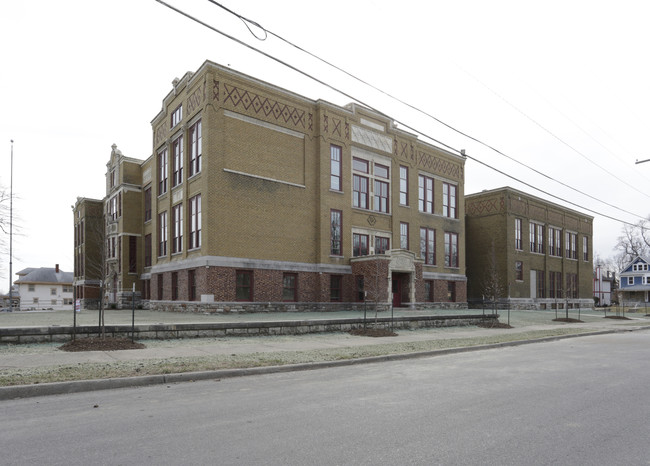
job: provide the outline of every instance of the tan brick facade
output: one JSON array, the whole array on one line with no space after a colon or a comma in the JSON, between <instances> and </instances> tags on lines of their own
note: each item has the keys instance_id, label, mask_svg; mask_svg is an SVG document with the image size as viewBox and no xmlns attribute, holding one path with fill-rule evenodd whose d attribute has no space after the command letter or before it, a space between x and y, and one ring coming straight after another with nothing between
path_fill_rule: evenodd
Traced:
<instances>
[{"instance_id":1,"label":"tan brick facade","mask_svg":"<svg viewBox=\"0 0 650 466\"><path fill-rule=\"evenodd\" d=\"M491 298L490 282L497 282L497 300L522 308L551 309L580 306L585 307L592 306L593 246L593 218L586 215L510 188L503 188L465 196L466 207L468 296L470 301L477 304L482 300Z\"/></svg>"},{"instance_id":2,"label":"tan brick facade","mask_svg":"<svg viewBox=\"0 0 650 466\"><path fill-rule=\"evenodd\" d=\"M161 112L153 119L153 154L135 165L130 158L112 156L107 175L107 204L117 192L121 204L114 233L121 238L119 258L111 263L118 291L128 293L134 280L146 306L179 309L175 301L187 303L187 308L209 310L273 308L279 310L297 308L348 308L360 305L359 278L364 277L364 291L383 306L396 305L415 308L438 305L466 305L465 251L464 158L419 141L415 136L395 128L392 120L357 105L338 107L322 101L314 101L207 61L196 73L187 73L164 100ZM137 249L136 274L129 273L130 253ZM119 166L119 186L111 185L111 170ZM421 243L421 231L430 231L430 241ZM195 210L200 195L200 220ZM197 147L200 151L200 168L196 161ZM332 221L337 215L340 223L333 228ZM422 247L428 248L426 258L422 257ZM201 139L196 138L200 124Z\"/></svg>"}]
</instances>

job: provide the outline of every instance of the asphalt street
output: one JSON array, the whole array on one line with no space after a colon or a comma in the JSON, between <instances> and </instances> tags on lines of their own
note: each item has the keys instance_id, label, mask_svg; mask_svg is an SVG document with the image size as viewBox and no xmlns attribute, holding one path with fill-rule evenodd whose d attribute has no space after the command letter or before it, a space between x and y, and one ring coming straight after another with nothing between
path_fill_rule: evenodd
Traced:
<instances>
[{"instance_id":1,"label":"asphalt street","mask_svg":"<svg viewBox=\"0 0 650 466\"><path fill-rule=\"evenodd\" d=\"M650 357L650 331L642 330L475 352L366 365L198 382L0 401L0 448L3 464L208 464L239 465L418 464L545 465L549 464L640 465L650 462L650 444L647 440L650 406L646 397L650 379L647 362Z\"/></svg>"}]
</instances>

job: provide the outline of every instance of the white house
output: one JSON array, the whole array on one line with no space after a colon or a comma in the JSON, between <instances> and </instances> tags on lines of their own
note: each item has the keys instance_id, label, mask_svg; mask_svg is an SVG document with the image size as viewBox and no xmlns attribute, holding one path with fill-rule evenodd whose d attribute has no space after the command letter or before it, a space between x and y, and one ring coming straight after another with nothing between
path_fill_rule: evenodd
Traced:
<instances>
[{"instance_id":1,"label":"white house","mask_svg":"<svg viewBox=\"0 0 650 466\"><path fill-rule=\"evenodd\" d=\"M610 306L612 303L612 299L617 297L611 295L615 288L614 284L615 280L615 272L613 275L610 271L606 271L602 269L601 265L597 265L594 274L594 297L597 298L597 304L601 306Z\"/></svg>"},{"instance_id":2,"label":"white house","mask_svg":"<svg viewBox=\"0 0 650 466\"><path fill-rule=\"evenodd\" d=\"M73 273L60 271L58 263L54 268L27 268L16 273L20 278L14 282L18 287L20 298L20 310L72 310L73 302Z\"/></svg>"}]
</instances>

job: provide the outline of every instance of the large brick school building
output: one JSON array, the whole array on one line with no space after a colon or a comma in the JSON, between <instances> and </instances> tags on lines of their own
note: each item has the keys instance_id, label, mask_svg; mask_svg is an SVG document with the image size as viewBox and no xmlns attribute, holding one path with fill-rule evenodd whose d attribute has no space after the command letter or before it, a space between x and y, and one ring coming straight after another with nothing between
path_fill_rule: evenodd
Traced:
<instances>
[{"instance_id":1,"label":"large brick school building","mask_svg":"<svg viewBox=\"0 0 650 466\"><path fill-rule=\"evenodd\" d=\"M106 198L99 200L80 198L75 206L75 282L79 299L92 293L84 284L103 280L106 301L120 306L131 299L133 288L140 302L152 309L222 312L226 311L352 309L370 301L381 307L466 307L464 171L465 158L420 141L416 136L397 128L389 118L356 104L340 107L321 100L314 101L208 61L195 72L177 79L152 122L153 154L144 161L125 156L114 145L106 170ZM101 203L104 209L103 235L80 234L89 225L83 214ZM88 242L102 242L101 248L90 248Z\"/></svg>"}]
</instances>

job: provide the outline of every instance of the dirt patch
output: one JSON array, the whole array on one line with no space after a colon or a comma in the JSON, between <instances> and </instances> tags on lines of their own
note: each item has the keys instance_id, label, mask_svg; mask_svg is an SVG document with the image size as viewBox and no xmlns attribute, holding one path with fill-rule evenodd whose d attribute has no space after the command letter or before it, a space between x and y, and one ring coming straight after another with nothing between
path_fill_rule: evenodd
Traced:
<instances>
[{"instance_id":1,"label":"dirt patch","mask_svg":"<svg viewBox=\"0 0 650 466\"><path fill-rule=\"evenodd\" d=\"M384 337L397 336L398 334L389 329L375 328L368 328L364 329L360 328L358 329L353 329L348 332L352 335L359 336L380 337Z\"/></svg>"},{"instance_id":2,"label":"dirt patch","mask_svg":"<svg viewBox=\"0 0 650 466\"><path fill-rule=\"evenodd\" d=\"M483 328L498 329L496 328L503 329L509 329L514 328L508 324L499 322L500 321L495 320L491 320L489 321L485 321L478 324L477 326Z\"/></svg>"},{"instance_id":3,"label":"dirt patch","mask_svg":"<svg viewBox=\"0 0 650 466\"><path fill-rule=\"evenodd\" d=\"M605 318L611 319L628 320L633 320L629 318L624 316L616 315L609 315L604 317Z\"/></svg>"},{"instance_id":4,"label":"dirt patch","mask_svg":"<svg viewBox=\"0 0 650 466\"><path fill-rule=\"evenodd\" d=\"M145 345L137 342L132 342L129 338L109 337L104 338L90 337L88 338L79 338L66 343L59 348L60 350L70 352L95 351L111 351L135 349L142 349L146 347Z\"/></svg>"},{"instance_id":5,"label":"dirt patch","mask_svg":"<svg viewBox=\"0 0 650 466\"><path fill-rule=\"evenodd\" d=\"M581 320L573 318L557 318L552 320L555 322L576 323L584 323Z\"/></svg>"}]
</instances>

